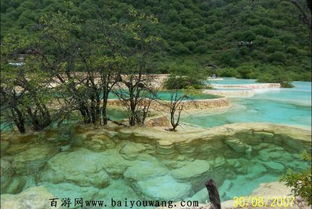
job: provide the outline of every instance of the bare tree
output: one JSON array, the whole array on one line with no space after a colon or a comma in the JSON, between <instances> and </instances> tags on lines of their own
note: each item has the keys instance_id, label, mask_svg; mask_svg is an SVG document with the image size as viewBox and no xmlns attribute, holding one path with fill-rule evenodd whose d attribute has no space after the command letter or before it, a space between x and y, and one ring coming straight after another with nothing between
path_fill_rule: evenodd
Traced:
<instances>
[{"instance_id":1,"label":"bare tree","mask_svg":"<svg viewBox=\"0 0 312 209\"><path fill-rule=\"evenodd\" d=\"M125 54L127 61L122 70L121 81L114 92L122 102L129 112L129 126L143 125L150 108L151 102L155 96L155 88L153 88L153 83L154 77L152 73L151 63L152 63L151 59L154 53L160 46L160 38L154 34L150 27L158 23L158 21L155 17L142 14L132 8L129 11L129 20L132 21L125 24L121 24L120 27L124 29L124 33L128 36L130 48L128 46Z\"/></svg>"},{"instance_id":2,"label":"bare tree","mask_svg":"<svg viewBox=\"0 0 312 209\"><path fill-rule=\"evenodd\" d=\"M140 70L137 74L133 73L134 74L123 75L122 81L119 83L118 88L115 89L114 92L118 97L123 104L127 109L129 113L129 125L132 126L139 125L143 125L145 120L148 115L149 110L151 103L155 97L156 93L152 86L153 75L143 74Z\"/></svg>"},{"instance_id":3,"label":"bare tree","mask_svg":"<svg viewBox=\"0 0 312 209\"><path fill-rule=\"evenodd\" d=\"M180 122L181 113L182 113L184 107L183 100L187 98L187 95L179 93L179 91L178 90L174 90L172 94L171 92L171 97L169 105L170 117L170 121L172 128L171 127L170 131L176 131L176 128L179 126Z\"/></svg>"}]
</instances>

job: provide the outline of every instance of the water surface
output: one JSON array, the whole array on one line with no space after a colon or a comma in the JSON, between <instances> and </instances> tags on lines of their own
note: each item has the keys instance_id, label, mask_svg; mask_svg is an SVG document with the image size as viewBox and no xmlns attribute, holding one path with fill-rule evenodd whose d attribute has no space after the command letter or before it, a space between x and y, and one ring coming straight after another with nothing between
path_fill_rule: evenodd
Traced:
<instances>
[{"instance_id":1,"label":"water surface","mask_svg":"<svg viewBox=\"0 0 312 209\"><path fill-rule=\"evenodd\" d=\"M293 88L269 89L255 89L255 96L248 98L234 98L230 99L233 106L227 111L220 114L196 114L183 118L183 121L189 123L204 127L211 127L225 124L241 122L266 122L290 125L301 126L307 128L311 126L311 82L301 82L297 81L292 83L296 86ZM254 80L242 79L232 79L234 78L226 79L218 81L213 81L214 83L223 84L247 84L254 83Z\"/></svg>"}]
</instances>

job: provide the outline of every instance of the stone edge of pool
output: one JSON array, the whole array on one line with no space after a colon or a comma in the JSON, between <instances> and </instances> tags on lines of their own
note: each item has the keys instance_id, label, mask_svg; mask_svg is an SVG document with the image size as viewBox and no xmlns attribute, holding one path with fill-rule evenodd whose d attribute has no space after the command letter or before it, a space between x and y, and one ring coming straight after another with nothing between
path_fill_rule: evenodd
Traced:
<instances>
[{"instance_id":1,"label":"stone edge of pool","mask_svg":"<svg viewBox=\"0 0 312 209\"><path fill-rule=\"evenodd\" d=\"M220 108L229 107L231 106L229 100L226 98L216 98L214 99L208 99L188 100L182 101L182 102L184 106L184 110L197 111L204 110L212 108ZM169 112L169 107L170 101L165 101L153 100L151 104L150 108L155 111ZM123 102L117 99L108 99L108 104L112 106L120 107L124 106Z\"/></svg>"},{"instance_id":2,"label":"stone edge of pool","mask_svg":"<svg viewBox=\"0 0 312 209\"><path fill-rule=\"evenodd\" d=\"M151 128L147 127L125 128L120 129L119 131L121 134L132 135L139 137L145 137L157 140L160 145L170 145L174 143L183 142L190 142L197 139L208 140L212 139L217 136L231 136L239 132L248 131L256 132L260 133L262 132L274 134L279 134L286 135L292 138L299 140L311 142L311 131L302 128L290 126L274 124L270 123L236 123L232 124L228 124L207 129L202 128L188 127L184 129L180 128L177 132L166 131L163 127L155 127Z\"/></svg>"}]
</instances>

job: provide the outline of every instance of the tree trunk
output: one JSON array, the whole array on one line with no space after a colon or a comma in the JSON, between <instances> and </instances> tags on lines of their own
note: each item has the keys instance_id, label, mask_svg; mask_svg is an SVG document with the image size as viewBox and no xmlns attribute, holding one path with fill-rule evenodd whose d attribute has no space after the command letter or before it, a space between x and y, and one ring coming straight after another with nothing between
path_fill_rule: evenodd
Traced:
<instances>
[{"instance_id":1,"label":"tree trunk","mask_svg":"<svg viewBox=\"0 0 312 209\"><path fill-rule=\"evenodd\" d=\"M206 187L208 191L209 195L210 202L211 204L211 209L221 209L221 205L220 200L219 193L215 183L211 178L210 180L208 180L205 184Z\"/></svg>"},{"instance_id":2,"label":"tree trunk","mask_svg":"<svg viewBox=\"0 0 312 209\"><path fill-rule=\"evenodd\" d=\"M20 133L22 133L22 134L26 132L25 126L25 122L22 112L17 108L12 108L11 111L13 118L13 120Z\"/></svg>"}]
</instances>

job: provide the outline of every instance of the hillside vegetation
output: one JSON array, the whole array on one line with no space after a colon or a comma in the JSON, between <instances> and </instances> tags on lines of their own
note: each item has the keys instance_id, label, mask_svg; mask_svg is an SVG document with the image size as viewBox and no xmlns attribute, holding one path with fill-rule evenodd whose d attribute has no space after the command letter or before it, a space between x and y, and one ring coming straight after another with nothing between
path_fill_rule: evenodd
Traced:
<instances>
[{"instance_id":1,"label":"hillside vegetation","mask_svg":"<svg viewBox=\"0 0 312 209\"><path fill-rule=\"evenodd\" d=\"M163 52L155 55L156 64L154 69L160 73L169 73L180 68L187 69L187 71L200 70L208 70L220 76L232 76L244 78L255 78L284 74L288 79L297 80L311 80L311 48L308 27L300 21L298 9L287 0L173 0L169 1L157 0L76 0L67 1L59 0L1 0L1 39L7 35L17 33L31 34L42 15L60 11L66 13L76 19L78 23L85 24L90 20L101 19L112 23L125 21L129 10L131 6L147 15L154 15L160 23L150 28L164 40Z\"/></svg>"}]
</instances>

